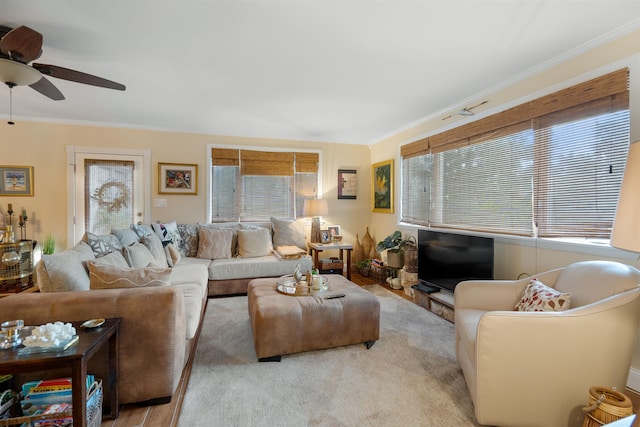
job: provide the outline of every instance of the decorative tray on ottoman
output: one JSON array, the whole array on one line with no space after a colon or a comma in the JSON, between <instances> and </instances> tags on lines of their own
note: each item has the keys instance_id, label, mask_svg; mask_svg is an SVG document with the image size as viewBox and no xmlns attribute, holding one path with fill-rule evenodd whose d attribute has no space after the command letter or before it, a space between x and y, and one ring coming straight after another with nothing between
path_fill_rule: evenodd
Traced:
<instances>
[{"instance_id":1,"label":"decorative tray on ottoman","mask_svg":"<svg viewBox=\"0 0 640 427\"><path fill-rule=\"evenodd\" d=\"M296 281L295 277L292 275L286 275L277 279L276 290L283 294L293 296L302 296L315 295L325 291L329 290L329 281L325 276L317 275L313 275L310 284L305 280Z\"/></svg>"}]
</instances>

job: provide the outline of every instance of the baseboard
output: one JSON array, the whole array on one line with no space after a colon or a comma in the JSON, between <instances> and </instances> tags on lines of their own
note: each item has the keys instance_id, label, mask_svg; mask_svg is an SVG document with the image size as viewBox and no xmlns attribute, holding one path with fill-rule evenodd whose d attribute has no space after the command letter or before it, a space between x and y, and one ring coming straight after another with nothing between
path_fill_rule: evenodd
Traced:
<instances>
[{"instance_id":1,"label":"baseboard","mask_svg":"<svg viewBox=\"0 0 640 427\"><path fill-rule=\"evenodd\" d=\"M638 393L640 393L640 370L634 368L630 368L629 375L627 381L627 387L637 392Z\"/></svg>"}]
</instances>

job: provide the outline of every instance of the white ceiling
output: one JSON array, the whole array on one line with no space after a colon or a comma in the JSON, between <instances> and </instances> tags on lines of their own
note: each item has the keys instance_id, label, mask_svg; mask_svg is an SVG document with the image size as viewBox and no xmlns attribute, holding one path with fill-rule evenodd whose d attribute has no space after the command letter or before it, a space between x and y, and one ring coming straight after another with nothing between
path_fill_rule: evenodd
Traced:
<instances>
[{"instance_id":1,"label":"white ceiling","mask_svg":"<svg viewBox=\"0 0 640 427\"><path fill-rule=\"evenodd\" d=\"M0 0L0 25L12 27L26 25L44 34L43 55L36 62L57 65L93 74L127 85L125 93L51 78L67 99L54 102L25 86L13 90L13 117L19 127L21 119L110 125L212 134L360 143L372 143L426 117L462 107L478 93L558 60L640 27L640 0L424 0L420 1L386 0L209 1L201 0L71 0ZM0 87L0 116L9 117L9 89Z\"/></svg>"}]
</instances>

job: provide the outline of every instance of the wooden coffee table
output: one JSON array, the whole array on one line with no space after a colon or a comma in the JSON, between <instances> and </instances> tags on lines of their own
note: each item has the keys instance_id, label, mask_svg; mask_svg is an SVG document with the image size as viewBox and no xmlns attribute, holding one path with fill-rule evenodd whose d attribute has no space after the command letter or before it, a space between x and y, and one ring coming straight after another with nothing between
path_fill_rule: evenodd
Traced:
<instances>
[{"instance_id":1,"label":"wooden coffee table","mask_svg":"<svg viewBox=\"0 0 640 427\"><path fill-rule=\"evenodd\" d=\"M72 391L73 425L85 427L87 423L87 408L86 404L87 390L86 386L87 364L88 360L106 344L108 352L109 366L107 385L110 395L110 417L116 419L119 413L118 388L118 362L117 353L120 318L107 319L102 326L90 329L79 327L83 322L72 322L79 338L77 343L65 350L60 351L30 354L19 351L25 347L20 346L15 348L0 350L0 374L11 374L24 372L41 371L64 367L70 367L72 372Z\"/></svg>"}]
</instances>

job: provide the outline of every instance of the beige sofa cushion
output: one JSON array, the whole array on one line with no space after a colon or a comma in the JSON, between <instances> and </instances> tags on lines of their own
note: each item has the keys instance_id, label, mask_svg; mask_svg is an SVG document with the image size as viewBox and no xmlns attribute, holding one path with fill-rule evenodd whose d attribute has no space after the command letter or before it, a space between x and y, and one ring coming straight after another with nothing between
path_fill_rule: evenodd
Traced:
<instances>
[{"instance_id":1,"label":"beige sofa cushion","mask_svg":"<svg viewBox=\"0 0 640 427\"><path fill-rule=\"evenodd\" d=\"M273 247L269 230L261 227L257 227L253 228L242 228L238 229L238 256L245 258L261 257L270 254Z\"/></svg>"},{"instance_id":2,"label":"beige sofa cushion","mask_svg":"<svg viewBox=\"0 0 640 427\"><path fill-rule=\"evenodd\" d=\"M156 260L148 248L141 243L136 243L136 244L123 248L123 252L124 256L128 263L131 267L135 267L144 268L150 266L158 266Z\"/></svg>"},{"instance_id":3,"label":"beige sofa cushion","mask_svg":"<svg viewBox=\"0 0 640 427\"><path fill-rule=\"evenodd\" d=\"M302 223L292 219L284 219L271 217L271 219L273 234L273 245L276 249L281 246L295 246L306 250L307 246L305 235L304 227Z\"/></svg>"},{"instance_id":4,"label":"beige sofa cushion","mask_svg":"<svg viewBox=\"0 0 640 427\"><path fill-rule=\"evenodd\" d=\"M81 241L71 249L59 253L47 255L43 255L37 271L38 285L41 292L55 292L80 290L90 290L90 283L88 273L84 262L95 259L94 253L89 245L85 242Z\"/></svg>"},{"instance_id":5,"label":"beige sofa cushion","mask_svg":"<svg viewBox=\"0 0 640 427\"><path fill-rule=\"evenodd\" d=\"M154 235L148 235L140 238L140 241L151 253L155 261L155 264L160 267L167 267L168 263L165 251L162 242L158 236Z\"/></svg>"}]
</instances>

